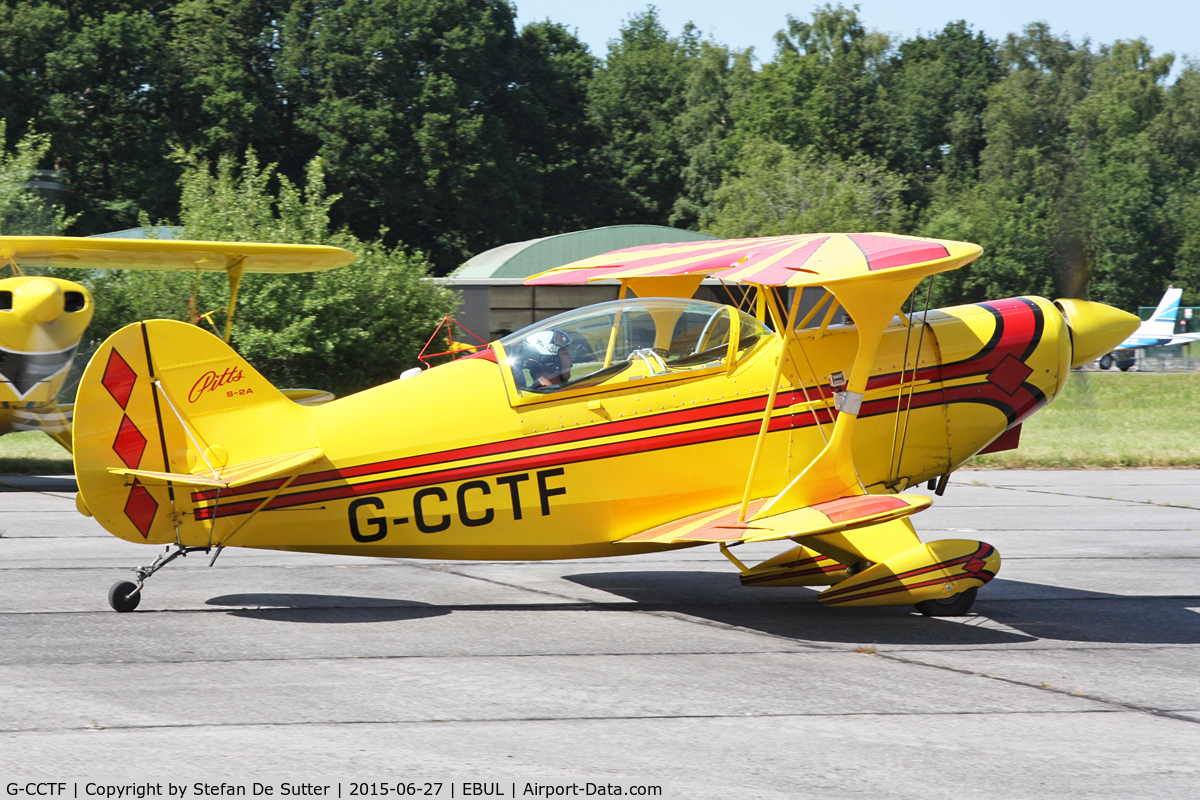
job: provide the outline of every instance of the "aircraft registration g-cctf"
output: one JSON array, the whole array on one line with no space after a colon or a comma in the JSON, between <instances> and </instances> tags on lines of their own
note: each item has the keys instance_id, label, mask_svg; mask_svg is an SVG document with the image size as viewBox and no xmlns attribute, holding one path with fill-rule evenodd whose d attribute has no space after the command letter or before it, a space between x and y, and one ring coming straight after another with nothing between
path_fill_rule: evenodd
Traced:
<instances>
[{"instance_id":1,"label":"aircraft registration g-cctf","mask_svg":"<svg viewBox=\"0 0 1200 800\"><path fill-rule=\"evenodd\" d=\"M226 337L228 341L238 289L243 272L302 272L335 268L351 263L355 256L339 248L319 246L110 238L106 237L0 236L0 268L8 267L12 276L0 280L0 434L21 430L42 430L70 450L72 405L58 403L72 360L96 308L89 290L81 284L63 278L24 274L23 268L127 269L194 272L226 272L230 285L230 303L226 315ZM311 399L329 395L311 390L289 390L293 399Z\"/></svg>"},{"instance_id":2,"label":"aircraft registration g-cctf","mask_svg":"<svg viewBox=\"0 0 1200 800\"><path fill-rule=\"evenodd\" d=\"M468 357L312 409L293 404L219 339L183 322L147 321L117 331L92 357L77 394L74 440L79 508L123 540L168 546L155 562L110 589L109 601L118 612L137 607L146 578L179 555L233 546L364 556L507 560L601 557L715 544L739 570L744 585L826 587L818 601L829 606L908 605L930 615L963 614L1001 565L996 548L974 540L919 541L908 518L931 502L904 489L946 477L976 452L1014 446L1022 422L1061 391L1070 369L1107 352L1138 326L1137 317L1097 303L1022 297L905 314L901 307L924 277L961 267L982 254L975 244L866 232L639 246L572 263L528 280L535 285L619 279L622 299L564 313L507 336ZM749 311L690 299L706 276L755 289ZM735 544L775 540L792 546L773 558L749 567L733 553ZM824 290L818 305L801 314L803 287Z\"/></svg>"}]
</instances>

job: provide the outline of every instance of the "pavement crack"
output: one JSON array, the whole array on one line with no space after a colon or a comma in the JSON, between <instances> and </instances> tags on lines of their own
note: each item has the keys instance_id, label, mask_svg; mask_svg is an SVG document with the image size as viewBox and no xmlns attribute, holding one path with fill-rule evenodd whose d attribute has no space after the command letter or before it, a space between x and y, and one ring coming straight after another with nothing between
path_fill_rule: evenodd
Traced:
<instances>
[{"instance_id":1,"label":"pavement crack","mask_svg":"<svg viewBox=\"0 0 1200 800\"><path fill-rule=\"evenodd\" d=\"M902 664L940 670L957 674L981 678L1048 693L1086 700L1104 705L1114 710L1136 712L1194 724L1200 724L1199 720L1165 709L1140 704L1123 702L1102 697L1094 694L1067 690L1041 683L1037 684L1008 677L980 672L973 670L909 658L892 653L872 653L876 657Z\"/></svg>"},{"instance_id":2,"label":"pavement crack","mask_svg":"<svg viewBox=\"0 0 1200 800\"><path fill-rule=\"evenodd\" d=\"M0 728L0 733L10 734L72 731L81 732L258 728L286 728L318 726L342 727L399 725L458 724L506 724L528 722L556 723L587 722L672 721L767 719L839 718L854 717L917 717L932 718L984 716L1036 716L1120 713L1117 709L1082 709L1074 711L1052 710L968 710L933 712L925 711L879 711L689 714L589 715L556 716L470 717L434 719L400 718L385 720L311 720L280 722L173 723L130 725L94 723L84 726Z\"/></svg>"},{"instance_id":3,"label":"pavement crack","mask_svg":"<svg viewBox=\"0 0 1200 800\"><path fill-rule=\"evenodd\" d=\"M972 486L1009 491L1078 498L1094 500L1160 507L1176 508L1200 511L1198 507L1186 504L1170 503L1147 500L1143 501L1123 498L1097 496L1093 495L1016 486L1010 486L976 483L956 483L960 486Z\"/></svg>"}]
</instances>

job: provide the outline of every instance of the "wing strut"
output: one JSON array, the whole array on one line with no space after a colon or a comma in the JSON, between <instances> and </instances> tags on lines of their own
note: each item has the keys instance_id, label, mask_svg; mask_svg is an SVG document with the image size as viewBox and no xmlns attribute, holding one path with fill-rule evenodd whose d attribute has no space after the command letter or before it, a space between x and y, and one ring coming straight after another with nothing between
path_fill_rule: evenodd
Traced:
<instances>
[{"instance_id":1,"label":"wing strut","mask_svg":"<svg viewBox=\"0 0 1200 800\"><path fill-rule=\"evenodd\" d=\"M231 259L225 270L228 277L229 287L229 304L225 327L224 342L230 343L232 328L239 288L247 256L241 255Z\"/></svg>"},{"instance_id":2,"label":"wing strut","mask_svg":"<svg viewBox=\"0 0 1200 800\"><path fill-rule=\"evenodd\" d=\"M751 493L761 454L765 442L774 408L785 359L788 355L788 345L795 335L795 324L802 292L798 288L793 294L793 298L782 334L782 343L778 354L776 367L750 466L738 517L738 523L745 521L751 497ZM760 287L764 292L767 287Z\"/></svg>"},{"instance_id":3,"label":"wing strut","mask_svg":"<svg viewBox=\"0 0 1200 800\"><path fill-rule=\"evenodd\" d=\"M858 334L858 345L848 382L835 401L838 414L831 437L823 450L780 494L762 506L752 520L849 496L865 494L853 462L852 435L869 377L884 332L898 309L924 276L902 274L891 280L859 281L851 280L839 281L826 286L835 296L854 321Z\"/></svg>"}]
</instances>

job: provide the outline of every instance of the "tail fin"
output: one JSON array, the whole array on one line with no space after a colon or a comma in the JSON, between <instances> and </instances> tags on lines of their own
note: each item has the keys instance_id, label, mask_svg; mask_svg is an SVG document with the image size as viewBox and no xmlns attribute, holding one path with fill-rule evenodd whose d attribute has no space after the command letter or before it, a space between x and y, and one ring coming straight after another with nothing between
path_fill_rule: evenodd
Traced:
<instances>
[{"instance_id":1,"label":"tail fin","mask_svg":"<svg viewBox=\"0 0 1200 800\"><path fill-rule=\"evenodd\" d=\"M199 486L221 488L292 473L321 456L310 410L291 401L221 340L197 327L176 321L155 320L130 325L113 334L94 354L82 378L76 399L73 436L75 469L83 507L114 535L136 542L200 545L211 539L208 528L195 520L191 489Z\"/></svg>"},{"instance_id":2,"label":"tail fin","mask_svg":"<svg viewBox=\"0 0 1200 800\"><path fill-rule=\"evenodd\" d=\"M1151 317L1148 321L1142 324L1135 335L1163 338L1169 338L1174 335L1176 323L1179 312L1182 293L1182 288L1171 287L1166 291Z\"/></svg>"}]
</instances>

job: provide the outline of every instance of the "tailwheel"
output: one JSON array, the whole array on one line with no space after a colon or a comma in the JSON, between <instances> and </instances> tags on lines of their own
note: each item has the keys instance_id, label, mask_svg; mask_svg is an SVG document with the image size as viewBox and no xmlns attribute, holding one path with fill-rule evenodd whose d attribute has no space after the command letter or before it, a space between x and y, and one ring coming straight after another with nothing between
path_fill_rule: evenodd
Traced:
<instances>
[{"instance_id":1,"label":"tailwheel","mask_svg":"<svg viewBox=\"0 0 1200 800\"><path fill-rule=\"evenodd\" d=\"M118 612L131 612L139 605L141 597L140 586L126 579L113 584L108 593L108 601L111 607Z\"/></svg>"},{"instance_id":2,"label":"tailwheel","mask_svg":"<svg viewBox=\"0 0 1200 800\"><path fill-rule=\"evenodd\" d=\"M110 606L118 612L131 612L140 604L142 588L146 580L160 569L179 557L192 552L211 552L214 548L206 547L186 547L177 543L173 548L169 544L151 565L138 567L133 570L137 578L136 583L127 580L119 581L110 587L108 598ZM217 545L210 567L223 548Z\"/></svg>"},{"instance_id":3,"label":"tailwheel","mask_svg":"<svg viewBox=\"0 0 1200 800\"><path fill-rule=\"evenodd\" d=\"M926 600L915 604L914 606L922 615L938 617L961 616L968 614L976 598L978 587L974 587L946 598Z\"/></svg>"}]
</instances>

